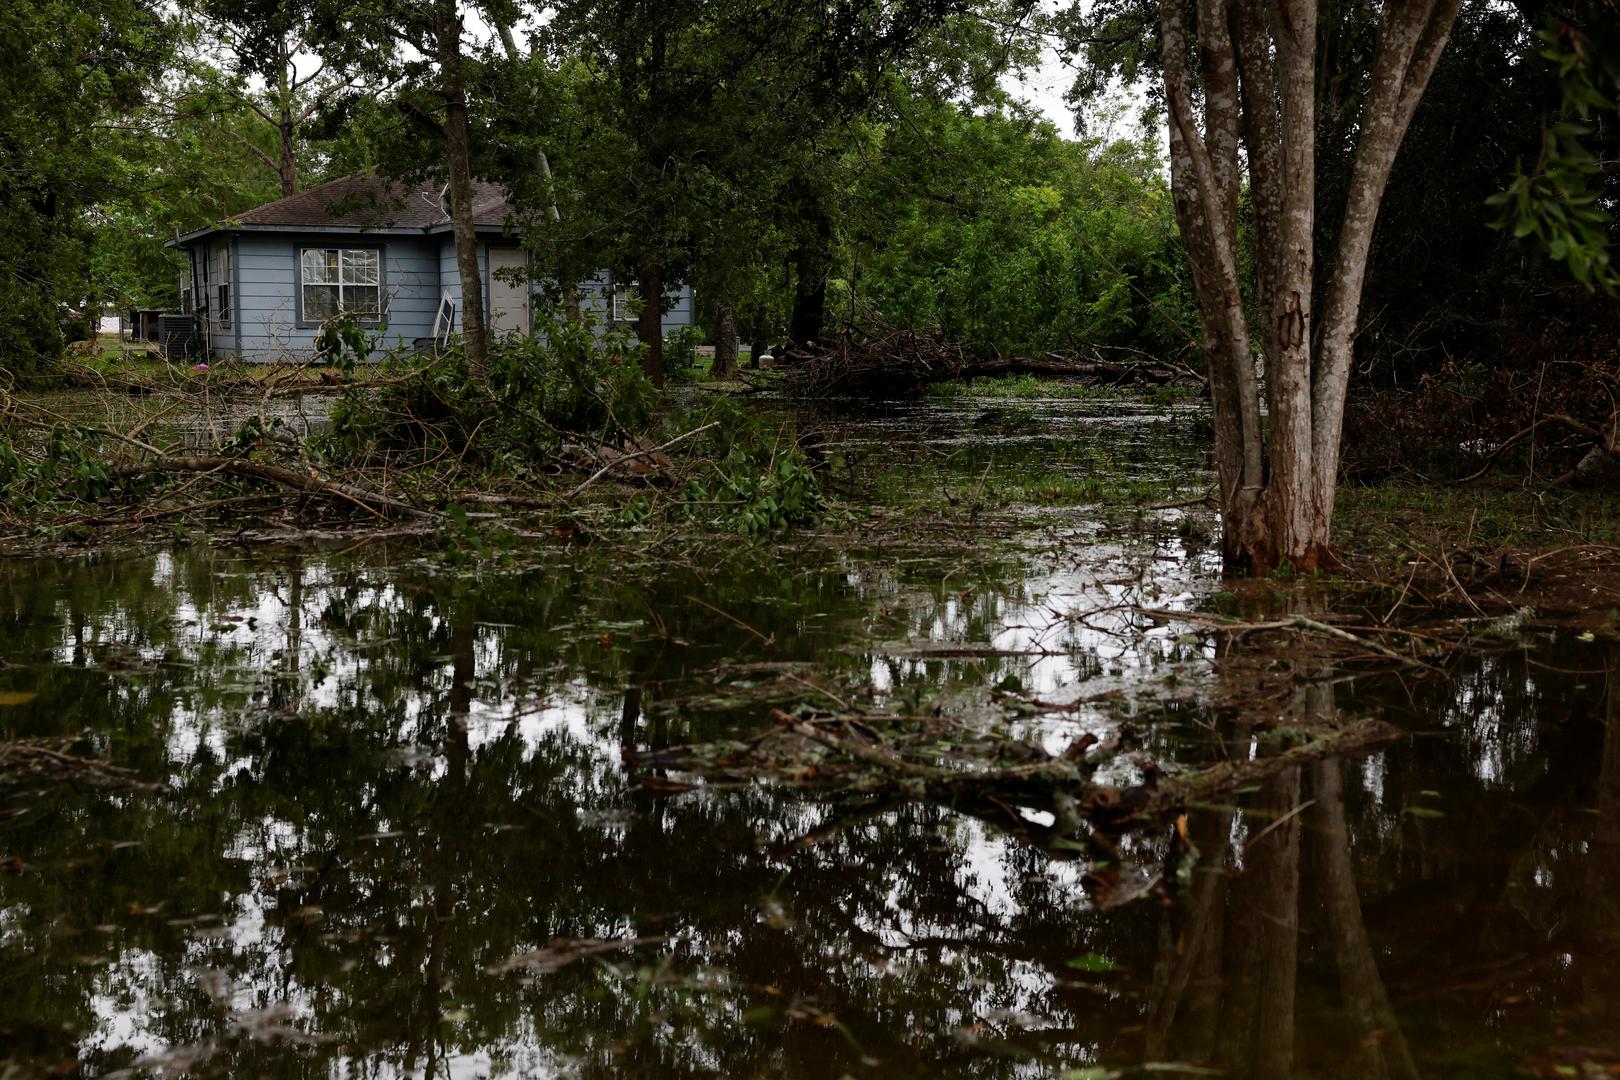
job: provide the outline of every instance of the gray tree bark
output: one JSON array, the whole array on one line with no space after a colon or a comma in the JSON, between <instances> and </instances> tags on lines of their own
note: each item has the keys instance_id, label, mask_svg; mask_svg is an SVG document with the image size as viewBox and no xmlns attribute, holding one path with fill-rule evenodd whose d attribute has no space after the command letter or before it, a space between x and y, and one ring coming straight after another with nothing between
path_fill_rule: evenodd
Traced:
<instances>
[{"instance_id":1,"label":"gray tree bark","mask_svg":"<svg viewBox=\"0 0 1620 1080\"><path fill-rule=\"evenodd\" d=\"M1455 20L1459 0L1385 0L1344 217L1323 301L1315 277L1315 157L1318 0L1196 0L1197 51L1204 106L1202 127L1195 116L1187 8L1178 0L1161 0L1160 19L1174 206L1192 267L1212 396L1225 562L1232 571L1264 572L1284 562L1306 571L1333 564L1331 529L1348 378L1364 280L1376 218L1396 154ZM1257 328L1249 328L1237 271L1237 199L1243 180L1244 162L1254 206ZM1265 373L1267 426L1263 431L1254 352L1257 345ZM1322 327L1312 326L1317 308L1324 312Z\"/></svg>"},{"instance_id":2,"label":"gray tree bark","mask_svg":"<svg viewBox=\"0 0 1620 1080\"><path fill-rule=\"evenodd\" d=\"M731 304L722 301L715 304L717 333L711 376L716 379L726 379L735 377L738 366L739 342L735 314Z\"/></svg>"},{"instance_id":3,"label":"gray tree bark","mask_svg":"<svg viewBox=\"0 0 1620 1080\"><path fill-rule=\"evenodd\" d=\"M461 47L462 23L457 0L438 0L435 10L435 26L444 98L446 103L445 131L452 227L462 288L463 344L471 373L480 380L487 372L487 335L474 220L467 103Z\"/></svg>"}]
</instances>

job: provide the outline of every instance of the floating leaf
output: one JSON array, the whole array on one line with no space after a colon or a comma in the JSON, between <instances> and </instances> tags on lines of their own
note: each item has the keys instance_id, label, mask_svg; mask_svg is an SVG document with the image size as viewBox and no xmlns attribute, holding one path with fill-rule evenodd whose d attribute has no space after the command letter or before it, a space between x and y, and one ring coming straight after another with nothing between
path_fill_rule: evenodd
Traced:
<instances>
[{"instance_id":1,"label":"floating leaf","mask_svg":"<svg viewBox=\"0 0 1620 1080\"><path fill-rule=\"evenodd\" d=\"M1091 972L1108 972L1120 970L1119 966L1108 958L1097 953L1088 953L1068 960L1066 966L1079 970Z\"/></svg>"},{"instance_id":2,"label":"floating leaf","mask_svg":"<svg viewBox=\"0 0 1620 1080\"><path fill-rule=\"evenodd\" d=\"M772 1005L761 1005L747 1010L742 1015L743 1022L752 1025L762 1025L775 1022L778 1016L778 1010Z\"/></svg>"},{"instance_id":3,"label":"floating leaf","mask_svg":"<svg viewBox=\"0 0 1620 1080\"><path fill-rule=\"evenodd\" d=\"M1443 812L1429 808L1421 807L1406 807L1402 813L1421 818L1441 818L1445 816Z\"/></svg>"},{"instance_id":4,"label":"floating leaf","mask_svg":"<svg viewBox=\"0 0 1620 1080\"><path fill-rule=\"evenodd\" d=\"M35 699L39 695L34 692L8 691L0 691L0 706L25 704Z\"/></svg>"}]
</instances>

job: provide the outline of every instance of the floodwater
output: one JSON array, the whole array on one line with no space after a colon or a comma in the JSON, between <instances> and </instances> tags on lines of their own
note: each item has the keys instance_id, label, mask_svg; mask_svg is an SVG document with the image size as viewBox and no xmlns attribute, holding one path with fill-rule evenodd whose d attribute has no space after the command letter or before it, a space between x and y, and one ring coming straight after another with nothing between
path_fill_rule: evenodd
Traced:
<instances>
[{"instance_id":1,"label":"floodwater","mask_svg":"<svg viewBox=\"0 0 1620 1080\"><path fill-rule=\"evenodd\" d=\"M1177 510L1129 514L1007 504L929 535L852 525L839 540L633 565L579 543L525 552L511 567L442 566L378 544L340 555L195 548L0 565L0 737L81 736L71 754L110 759L157 789L101 788L23 774L0 783L0 1076L443 1077L1097 1077L1124 1074L1339 1077L1594 1076L1620 1058L1620 648L1548 632L1457 662L1450 680L1371 668L1317 671L1304 689L1244 699L1223 649L1121 607L1190 608L1224 602L1209 541ZM1074 853L1031 846L1017 830L931 803L820 797L758 785L723 790L635 772L622 751L747 735L766 725L772 705L895 702L1006 726L1052 750L1128 716L1146 755L1173 767L1256 753L1266 726L1295 712L1389 719L1408 735L1368 755L1289 769L1227 804L1192 807L1184 827L1201 854L1176 887L1107 908ZM902 409L828 427L841 468L901 490L1005 491L1054 460L1083 473L1103 453L1126 479L1204 483L1198 410L1067 402L955 402ZM1146 866L1170 846L1170 822L1122 842ZM1104 699L1096 705L1044 713L1030 703Z\"/></svg>"}]
</instances>

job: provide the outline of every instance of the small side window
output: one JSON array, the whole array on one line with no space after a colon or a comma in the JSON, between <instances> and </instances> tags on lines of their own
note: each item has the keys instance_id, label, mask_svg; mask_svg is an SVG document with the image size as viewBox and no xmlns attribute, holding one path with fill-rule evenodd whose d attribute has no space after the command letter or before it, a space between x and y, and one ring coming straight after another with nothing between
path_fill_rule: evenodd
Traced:
<instances>
[{"instance_id":1,"label":"small side window","mask_svg":"<svg viewBox=\"0 0 1620 1080\"><path fill-rule=\"evenodd\" d=\"M231 283L232 279L231 264L231 252L229 246L222 246L218 251L217 296L217 319L223 325L228 325L232 322Z\"/></svg>"}]
</instances>

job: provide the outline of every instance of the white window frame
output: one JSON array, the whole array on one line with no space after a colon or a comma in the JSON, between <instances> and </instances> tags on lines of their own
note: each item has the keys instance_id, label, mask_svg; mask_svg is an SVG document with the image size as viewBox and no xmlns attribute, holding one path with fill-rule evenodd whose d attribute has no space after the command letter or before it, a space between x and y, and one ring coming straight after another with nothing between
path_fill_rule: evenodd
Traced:
<instances>
[{"instance_id":1,"label":"white window frame","mask_svg":"<svg viewBox=\"0 0 1620 1080\"><path fill-rule=\"evenodd\" d=\"M312 285L338 288L338 313L352 312L361 324L381 323L386 302L384 265L384 249L374 246L299 244L296 249L298 324L304 327L318 327L325 321L309 314L306 304L306 286ZM305 254L314 251L336 253L337 281L310 281L306 279ZM345 254L365 254L374 258L376 267L375 282L345 281ZM377 310L369 312L356 312L348 306L346 292L350 289L376 289Z\"/></svg>"},{"instance_id":2,"label":"white window frame","mask_svg":"<svg viewBox=\"0 0 1620 1080\"><path fill-rule=\"evenodd\" d=\"M641 301L638 282L632 280L623 282L615 281L612 288L611 301L611 319L615 322L635 321L639 317L639 313L630 313L630 305Z\"/></svg>"},{"instance_id":3,"label":"white window frame","mask_svg":"<svg viewBox=\"0 0 1620 1080\"><path fill-rule=\"evenodd\" d=\"M216 248L216 259L217 279L215 283L216 321L222 326L229 326L232 322L232 257L230 244L228 242Z\"/></svg>"}]
</instances>

